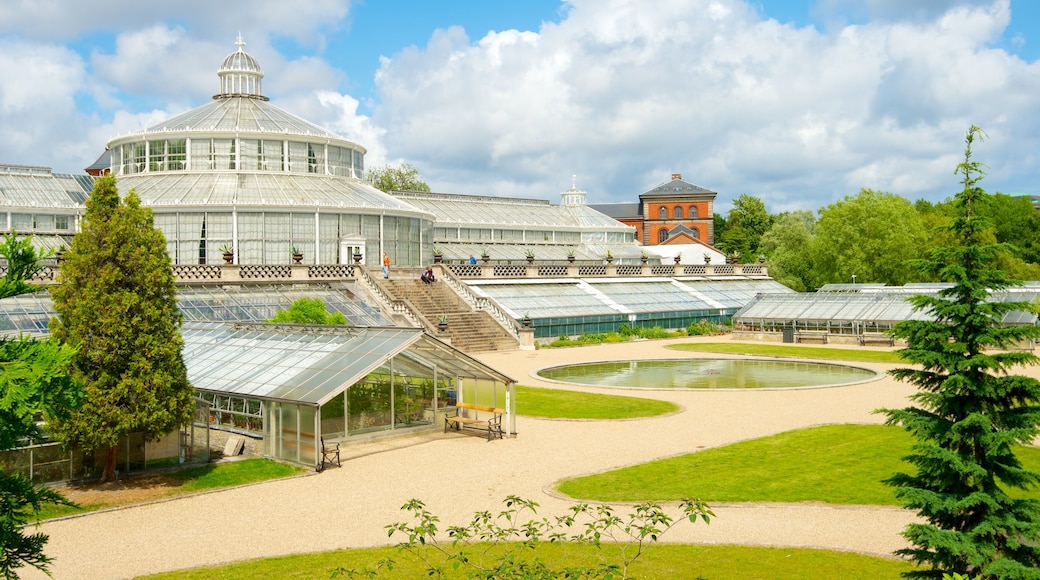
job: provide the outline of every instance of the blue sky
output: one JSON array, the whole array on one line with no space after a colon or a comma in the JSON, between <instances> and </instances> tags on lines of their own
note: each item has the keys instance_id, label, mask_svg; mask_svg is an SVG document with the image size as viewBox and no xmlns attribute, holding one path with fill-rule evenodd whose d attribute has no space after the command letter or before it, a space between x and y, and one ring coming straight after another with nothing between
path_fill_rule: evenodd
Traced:
<instances>
[{"instance_id":1,"label":"blue sky","mask_svg":"<svg viewBox=\"0 0 1040 580\"><path fill-rule=\"evenodd\" d=\"M50 166L60 172L77 173L92 162L110 140L206 102L218 89L216 71L240 32L265 71L264 92L276 105L368 147L367 165L407 162L417 165L434 190L459 193L530 196L558 201L574 175L593 203L630 201L678 171L688 180L719 192L717 211L724 213L733 199L745 193L761 197L771 211L820 208L866 187L939 202L957 190L953 174L969 124L980 125L990 136L975 152L991 169L983 185L991 191L1040 194L1040 2L1025 0L952 0L934 3L896 0L558 0L421 2L402 0L312 0L305 4L255 0L242 4L192 0L164 4L109 0L13 0L0 6L0 163Z\"/></svg>"}]
</instances>

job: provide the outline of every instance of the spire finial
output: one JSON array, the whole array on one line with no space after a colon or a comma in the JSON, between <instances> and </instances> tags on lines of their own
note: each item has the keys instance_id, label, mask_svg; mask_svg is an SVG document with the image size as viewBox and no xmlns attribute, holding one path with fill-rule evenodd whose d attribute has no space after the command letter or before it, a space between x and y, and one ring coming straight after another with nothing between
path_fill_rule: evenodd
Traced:
<instances>
[{"instance_id":1,"label":"spire finial","mask_svg":"<svg viewBox=\"0 0 1040 580\"><path fill-rule=\"evenodd\" d=\"M572 189L576 189L576 175L574 174L572 174Z\"/></svg>"},{"instance_id":2,"label":"spire finial","mask_svg":"<svg viewBox=\"0 0 1040 580\"><path fill-rule=\"evenodd\" d=\"M235 43L238 47L238 51L240 52L242 51L245 44L245 43L240 32L239 32Z\"/></svg>"}]
</instances>

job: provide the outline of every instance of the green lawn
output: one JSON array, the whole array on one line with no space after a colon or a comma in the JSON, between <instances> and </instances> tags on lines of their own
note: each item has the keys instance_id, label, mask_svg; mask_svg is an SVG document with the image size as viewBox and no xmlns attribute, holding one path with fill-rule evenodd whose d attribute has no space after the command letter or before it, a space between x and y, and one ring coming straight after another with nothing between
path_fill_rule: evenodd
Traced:
<instances>
[{"instance_id":1,"label":"green lawn","mask_svg":"<svg viewBox=\"0 0 1040 580\"><path fill-rule=\"evenodd\" d=\"M722 580L810 580L815 579L872 580L878 578L898 578L902 572L915 569L912 565L901 561L852 553L810 549L770 548L722 545L695 545L657 544L649 549L629 570L629 576L643 580L701 579ZM144 577L150 580L277 580L328 579L333 569L339 567L360 569L367 566L371 567L383 557L391 557L397 562L393 571L380 574L376 578L422 578L428 576L412 554L398 552L395 548L372 548L304 554L248 561L224 566L200 568ZM544 561L577 565L598 563L600 555L592 548L569 544L542 542L537 549L537 555ZM610 562L617 562L612 556L613 548L605 546L603 552ZM457 572L445 576L451 579L469 578L465 573Z\"/></svg>"},{"instance_id":2,"label":"green lawn","mask_svg":"<svg viewBox=\"0 0 1040 580\"><path fill-rule=\"evenodd\" d=\"M863 349L826 348L818 347L780 345L773 343L752 344L746 343L720 342L707 342L703 343L684 343L669 345L665 348L688 351L767 356L796 357L817 359L900 364L904 362L895 351L887 351Z\"/></svg>"},{"instance_id":3,"label":"green lawn","mask_svg":"<svg viewBox=\"0 0 1040 580\"><path fill-rule=\"evenodd\" d=\"M523 386L517 385L517 414L522 415L549 418L572 419L625 419L657 416L678 411L680 407L670 402L634 397L598 394Z\"/></svg>"},{"instance_id":4,"label":"green lawn","mask_svg":"<svg viewBox=\"0 0 1040 580\"><path fill-rule=\"evenodd\" d=\"M881 425L831 425L794 431L646 463L594 475L565 480L556 485L559 491L571 497L599 501L670 501L693 497L709 502L822 502L840 504L898 505L891 488L879 482L897 471L909 471L912 467L899 459L910 451L911 438L901 428ZM1040 448L1018 449L1019 458L1027 468L1040 472ZM1012 495L1040 499L1040 488Z\"/></svg>"},{"instance_id":5,"label":"green lawn","mask_svg":"<svg viewBox=\"0 0 1040 580\"><path fill-rule=\"evenodd\" d=\"M149 487L160 490L152 499L158 499L188 494L211 489L229 487L295 475L304 472L302 468L283 464L270 460L257 458L231 462L210 464L169 472L143 474L124 479L127 485L133 486L134 482L147 478ZM126 505L133 502L115 502L81 505L77 508L63 506L45 505L40 514L40 519L48 519ZM71 489L88 488L96 484L85 484Z\"/></svg>"}]
</instances>

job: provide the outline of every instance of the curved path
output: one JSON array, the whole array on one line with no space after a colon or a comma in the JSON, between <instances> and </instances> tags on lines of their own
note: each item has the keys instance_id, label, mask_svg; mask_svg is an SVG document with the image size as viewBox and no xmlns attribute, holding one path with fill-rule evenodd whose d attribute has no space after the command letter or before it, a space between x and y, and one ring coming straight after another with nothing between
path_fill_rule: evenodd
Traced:
<instances>
[{"instance_id":1,"label":"curved path","mask_svg":"<svg viewBox=\"0 0 1040 580\"><path fill-rule=\"evenodd\" d=\"M702 339L689 338L587 347L488 354L479 358L523 384L656 398L680 403L684 411L670 416L630 421L567 421L518 418L518 437L489 443L478 437L439 433L345 446L343 467L315 474L50 522L40 528L51 537L45 552L55 557L54 578L119 578L257 557L387 544L384 525L404 519L399 507L412 497L422 499L444 526L466 523L476 510L497 510L506 496L512 494L540 502L539 516L564 512L570 502L546 492L559 479L815 425L833 423L879 423L883 418L871 412L878 408L904 406L912 388L889 378L847 387L780 391L635 391L561 386L538 380L529 374L536 369L574 362L636 358L712 357L708 355L665 349L666 344ZM899 533L914 516L901 509L863 506L711 504L716 514L710 525L678 525L664 537L665 541L828 548L884 555L904 545ZM856 363L882 372L890 366ZM24 577L44 577L27 571Z\"/></svg>"}]
</instances>

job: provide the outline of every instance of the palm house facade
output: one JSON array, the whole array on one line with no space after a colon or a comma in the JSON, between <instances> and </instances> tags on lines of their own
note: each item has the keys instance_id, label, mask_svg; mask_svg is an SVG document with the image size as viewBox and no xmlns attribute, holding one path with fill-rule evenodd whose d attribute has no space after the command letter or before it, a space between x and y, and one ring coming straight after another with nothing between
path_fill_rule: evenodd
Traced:
<instances>
[{"instance_id":1,"label":"palm house facade","mask_svg":"<svg viewBox=\"0 0 1040 580\"><path fill-rule=\"evenodd\" d=\"M293 250L303 254L306 264L352 264L351 255L360 251L366 264L377 264L385 251L396 265L418 265L430 250L434 216L377 189L363 180L366 148L272 105L262 92L263 72L255 59L243 50L240 37L237 50L225 59L219 71L220 90L210 102L161 123L108 142L111 170L117 177L121 191L136 190L144 206L153 208L156 226L163 231L174 264L219 264L225 248L232 248L236 264L286 263Z\"/></svg>"}]
</instances>

